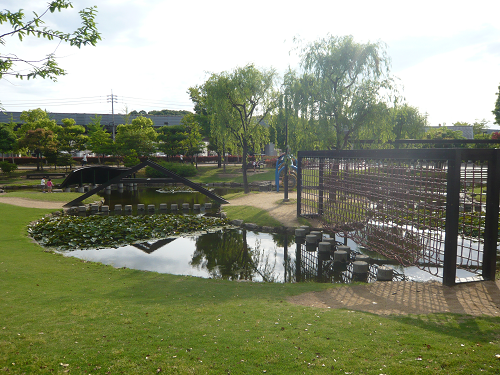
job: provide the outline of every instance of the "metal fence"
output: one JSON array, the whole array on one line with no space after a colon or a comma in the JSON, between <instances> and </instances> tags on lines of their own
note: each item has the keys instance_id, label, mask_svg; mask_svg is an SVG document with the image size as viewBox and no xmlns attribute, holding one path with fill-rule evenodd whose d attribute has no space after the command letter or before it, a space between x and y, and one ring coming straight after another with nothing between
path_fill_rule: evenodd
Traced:
<instances>
[{"instance_id":1,"label":"metal fence","mask_svg":"<svg viewBox=\"0 0 500 375\"><path fill-rule=\"evenodd\" d=\"M468 281L457 279L457 269L464 269L474 276L467 280L495 279L498 230L500 174L500 150L484 149L400 149L396 150L324 151L302 151L298 153L298 192L297 215L307 217L318 217L325 229L352 238L357 244L395 260L406 266L414 265L442 278L445 285L453 285L458 281Z\"/></svg>"}]
</instances>

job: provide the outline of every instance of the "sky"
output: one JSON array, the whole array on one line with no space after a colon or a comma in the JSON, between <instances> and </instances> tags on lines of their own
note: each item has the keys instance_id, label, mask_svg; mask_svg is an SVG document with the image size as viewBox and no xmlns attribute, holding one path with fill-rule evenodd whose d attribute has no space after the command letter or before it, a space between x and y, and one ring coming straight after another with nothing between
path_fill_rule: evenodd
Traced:
<instances>
[{"instance_id":1,"label":"sky","mask_svg":"<svg viewBox=\"0 0 500 375\"><path fill-rule=\"evenodd\" d=\"M308 43L333 35L337 36L350 35L359 43L382 42L391 61L391 74L396 78L400 92L405 101L427 115L429 126L486 120L490 128L499 128L492 113L500 86L500 0L479 0L469 3L445 0L397 1L382 0L378 1L294 1L256 0L249 2L184 0L72 0L74 9L48 15L44 18L46 27L72 33L79 25L78 10L96 5L99 9L96 20L103 40L96 45L78 48L30 36L21 43L17 37L7 37L0 49L0 55L14 54L25 59L38 60L53 52L67 73L55 82L39 78L27 81L4 76L0 81L0 101L7 112L39 108L58 113L112 113L111 94L115 98L114 113L170 109L191 111L193 107L187 88L203 84L212 73L219 73L252 64L261 69L275 69L282 75L288 68L299 69L299 50ZM0 9L14 12L22 8L29 19L33 11L41 14L45 9L45 0L1 0ZM11 30L4 23L0 28L0 35Z\"/></svg>"}]
</instances>

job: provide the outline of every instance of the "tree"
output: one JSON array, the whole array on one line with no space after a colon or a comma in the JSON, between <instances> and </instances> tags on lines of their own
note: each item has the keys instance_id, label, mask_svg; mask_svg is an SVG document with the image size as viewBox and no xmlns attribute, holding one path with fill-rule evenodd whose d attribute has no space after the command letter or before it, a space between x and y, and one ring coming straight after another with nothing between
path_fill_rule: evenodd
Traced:
<instances>
[{"instance_id":1,"label":"tree","mask_svg":"<svg viewBox=\"0 0 500 375\"><path fill-rule=\"evenodd\" d=\"M60 12L64 9L73 8L72 2L65 0L54 0L49 2L47 7L44 12L39 15L33 11L33 16L30 20L25 20L25 12L21 9L16 12L11 12L7 10L0 12L0 24L6 23L10 24L12 30L4 33L0 35L0 45L6 45L6 37L17 36L21 42L25 37L34 36L51 40L58 40L79 48L89 44L95 46L101 37L97 30L95 19L97 12L97 7L86 8L80 11L81 27L71 33L67 33L42 27L44 23L43 18L48 12L54 13L56 10ZM0 80L5 75L28 79L38 77L51 79L55 81L57 77L66 73L57 63L55 54L51 53L43 58L32 59L22 58L12 54L2 54L0 56ZM26 66L26 69L20 66Z\"/></svg>"},{"instance_id":2,"label":"tree","mask_svg":"<svg viewBox=\"0 0 500 375\"><path fill-rule=\"evenodd\" d=\"M203 138L201 134L201 126L197 123L195 115L189 114L183 117L181 121L184 131L185 139L181 143L182 146L186 155L193 156L197 154L202 152L205 145Z\"/></svg>"},{"instance_id":3,"label":"tree","mask_svg":"<svg viewBox=\"0 0 500 375\"><path fill-rule=\"evenodd\" d=\"M63 125L59 132L57 140L59 144L58 151L64 151L70 153L75 150L84 150L87 142L88 138L85 134L85 127L81 125L77 125L74 119L65 118L67 119L62 119Z\"/></svg>"},{"instance_id":4,"label":"tree","mask_svg":"<svg viewBox=\"0 0 500 375\"><path fill-rule=\"evenodd\" d=\"M214 133L221 129L222 134L227 134L234 144L242 149L243 179L245 193L249 193L247 174L247 157L250 146L261 147L268 142L268 130L262 128L262 124L274 107L276 100L274 86L277 73L273 70L259 70L252 65L248 65L242 68L237 68L232 72L224 72L220 74L213 74L205 84L208 106L216 117L223 118L228 122L224 124L218 121L212 123Z\"/></svg>"},{"instance_id":5,"label":"tree","mask_svg":"<svg viewBox=\"0 0 500 375\"><path fill-rule=\"evenodd\" d=\"M166 154L168 159L171 156L182 154L184 152L182 143L186 137L184 126L180 125L166 125L158 128L158 140L160 141L158 145L159 150Z\"/></svg>"},{"instance_id":6,"label":"tree","mask_svg":"<svg viewBox=\"0 0 500 375\"><path fill-rule=\"evenodd\" d=\"M101 123L102 116L95 115L91 120L88 126L88 136L87 147L94 153L98 155L98 161L100 165L100 157L109 154L113 154L113 144L110 133L104 130L104 126Z\"/></svg>"},{"instance_id":7,"label":"tree","mask_svg":"<svg viewBox=\"0 0 500 375\"><path fill-rule=\"evenodd\" d=\"M233 112L229 110L217 110L209 106L213 105L214 101L208 101L206 89L208 85L202 85L189 88L188 90L190 97L194 104L196 120L202 129L202 134L208 139L209 143L208 149L217 153L218 157L218 168L222 167L222 158L224 158L224 162L223 166L225 172L226 164L225 159L226 151L232 146L232 142L228 137L226 124L227 125ZM218 107L223 103L217 103Z\"/></svg>"},{"instance_id":8,"label":"tree","mask_svg":"<svg viewBox=\"0 0 500 375\"><path fill-rule=\"evenodd\" d=\"M452 130L444 126L436 128L430 129L424 134L424 139L433 140L456 140L465 139L465 138L460 130ZM445 144L446 145L438 144L438 148L447 148L451 147L464 148L464 144L451 145ZM437 147L435 145L431 144L423 147L430 148Z\"/></svg>"},{"instance_id":9,"label":"tree","mask_svg":"<svg viewBox=\"0 0 500 375\"><path fill-rule=\"evenodd\" d=\"M38 128L34 130L28 130L22 139L19 140L19 148L25 148L35 153L37 158L37 170L43 169L43 165L41 168L40 156L56 152L57 150L57 143L56 138L53 131L46 129L42 128Z\"/></svg>"},{"instance_id":10,"label":"tree","mask_svg":"<svg viewBox=\"0 0 500 375\"><path fill-rule=\"evenodd\" d=\"M14 151L16 147L17 142L17 138L12 128L8 124L0 123L0 153L2 153L2 161L4 161L4 154Z\"/></svg>"},{"instance_id":11,"label":"tree","mask_svg":"<svg viewBox=\"0 0 500 375\"><path fill-rule=\"evenodd\" d=\"M55 120L51 119L50 118L47 112L39 108L38 109L23 111L20 116L20 119L24 122L17 131L16 131L19 137L23 137L28 130L33 130L37 129L42 128L50 130L54 133L58 133L63 128L57 124Z\"/></svg>"},{"instance_id":12,"label":"tree","mask_svg":"<svg viewBox=\"0 0 500 375\"><path fill-rule=\"evenodd\" d=\"M317 126L321 139L325 139L333 144L336 149L345 149L351 141L363 127L372 127L378 123L373 121L373 117L379 115L379 102L384 102L383 94L392 94L394 90L391 78L389 74L389 60L381 43L356 43L351 35L340 37L328 36L327 38L311 43L302 49L301 63L304 73L302 86L303 94L307 96L303 101L307 105L306 109L309 113L309 118L317 119Z\"/></svg>"},{"instance_id":13,"label":"tree","mask_svg":"<svg viewBox=\"0 0 500 375\"><path fill-rule=\"evenodd\" d=\"M499 125L500 125L500 84L498 88L499 92L497 94L497 99L496 101L494 110L492 112L495 117L495 123Z\"/></svg>"},{"instance_id":14,"label":"tree","mask_svg":"<svg viewBox=\"0 0 500 375\"><path fill-rule=\"evenodd\" d=\"M425 116L419 112L418 108L405 104L404 105L391 108L394 118L394 132L396 139L420 139L425 132L426 120Z\"/></svg>"},{"instance_id":15,"label":"tree","mask_svg":"<svg viewBox=\"0 0 500 375\"><path fill-rule=\"evenodd\" d=\"M119 155L124 156L128 156L135 155L134 159L140 156L150 155L156 151L156 142L157 134L153 127L153 123L152 120L144 117L140 117L133 119L131 124L125 125L123 124L118 126L116 138L116 148Z\"/></svg>"},{"instance_id":16,"label":"tree","mask_svg":"<svg viewBox=\"0 0 500 375\"><path fill-rule=\"evenodd\" d=\"M57 136L62 130L62 126L58 125L55 120L51 119L47 113L40 109L36 109L32 110L24 111L21 114L20 119L24 122L16 132L19 138L18 145L20 149L23 148L35 153L37 157L37 170L40 170L40 159L42 155L46 156L57 152L58 148L58 143Z\"/></svg>"}]
</instances>

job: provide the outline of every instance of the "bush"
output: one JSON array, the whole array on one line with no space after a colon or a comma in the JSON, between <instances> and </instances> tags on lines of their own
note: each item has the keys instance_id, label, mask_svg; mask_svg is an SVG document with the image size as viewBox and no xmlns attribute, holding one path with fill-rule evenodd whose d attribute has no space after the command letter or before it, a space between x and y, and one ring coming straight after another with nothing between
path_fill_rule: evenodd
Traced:
<instances>
[{"instance_id":1,"label":"bush","mask_svg":"<svg viewBox=\"0 0 500 375\"><path fill-rule=\"evenodd\" d=\"M16 165L6 161L1 161L0 164L0 168L4 174L5 173L8 174L17 169L19 167Z\"/></svg>"},{"instance_id":2,"label":"bush","mask_svg":"<svg viewBox=\"0 0 500 375\"><path fill-rule=\"evenodd\" d=\"M195 166L190 164L175 163L169 162L158 161L157 163L163 167L182 177L191 177L195 176L197 172ZM147 166L146 169L146 176L150 178L162 178L166 177L164 174L151 167Z\"/></svg>"}]
</instances>

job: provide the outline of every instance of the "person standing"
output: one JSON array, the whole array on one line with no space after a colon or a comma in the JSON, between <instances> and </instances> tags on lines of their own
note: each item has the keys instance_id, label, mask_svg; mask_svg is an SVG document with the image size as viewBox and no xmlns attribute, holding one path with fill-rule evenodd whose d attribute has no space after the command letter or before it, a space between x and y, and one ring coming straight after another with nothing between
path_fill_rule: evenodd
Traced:
<instances>
[{"instance_id":1,"label":"person standing","mask_svg":"<svg viewBox=\"0 0 500 375\"><path fill-rule=\"evenodd\" d=\"M46 182L44 177L42 177L40 184L41 186L42 192L46 193L45 192L45 188Z\"/></svg>"},{"instance_id":2,"label":"person standing","mask_svg":"<svg viewBox=\"0 0 500 375\"><path fill-rule=\"evenodd\" d=\"M48 193L52 193L52 190L53 184L50 178L49 178L47 183Z\"/></svg>"},{"instance_id":3,"label":"person standing","mask_svg":"<svg viewBox=\"0 0 500 375\"><path fill-rule=\"evenodd\" d=\"M85 152L82 159L82 166L85 166L87 163L87 156Z\"/></svg>"}]
</instances>

